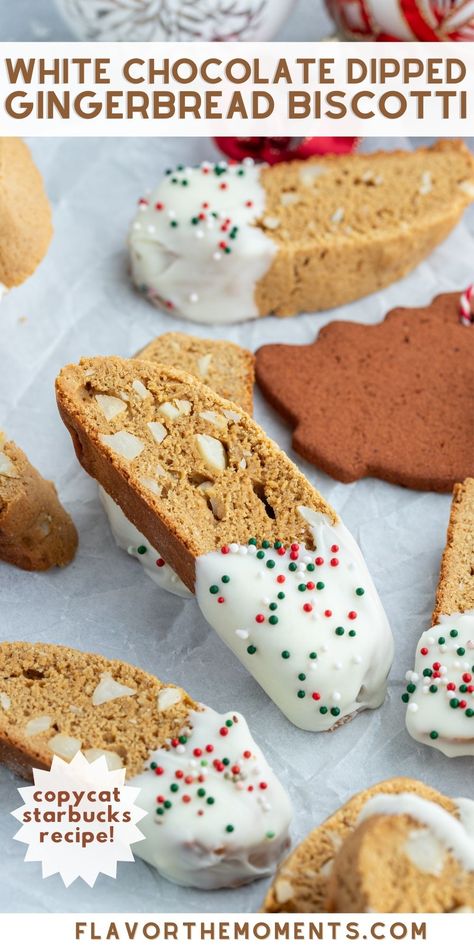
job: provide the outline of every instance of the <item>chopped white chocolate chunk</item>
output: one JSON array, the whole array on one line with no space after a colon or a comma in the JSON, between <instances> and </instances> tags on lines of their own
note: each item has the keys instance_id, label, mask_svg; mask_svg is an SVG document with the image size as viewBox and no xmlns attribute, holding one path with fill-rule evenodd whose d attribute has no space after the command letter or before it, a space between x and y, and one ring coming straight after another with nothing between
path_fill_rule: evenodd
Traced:
<instances>
[{"instance_id":1,"label":"chopped white chocolate chunk","mask_svg":"<svg viewBox=\"0 0 474 948\"><path fill-rule=\"evenodd\" d=\"M113 396L101 394L96 394L95 399L105 417L108 421L112 420L126 409L126 404L120 398Z\"/></svg>"},{"instance_id":2,"label":"chopped white chocolate chunk","mask_svg":"<svg viewBox=\"0 0 474 948\"><path fill-rule=\"evenodd\" d=\"M154 439L157 444L161 444L163 440L164 440L168 433L166 427L162 423L158 422L148 422L147 425Z\"/></svg>"},{"instance_id":3,"label":"chopped white chocolate chunk","mask_svg":"<svg viewBox=\"0 0 474 948\"><path fill-rule=\"evenodd\" d=\"M195 438L199 452L203 460L210 466L218 470L224 470L227 466L227 462L226 453L224 447L220 441L212 436L197 434Z\"/></svg>"},{"instance_id":4,"label":"chopped white chocolate chunk","mask_svg":"<svg viewBox=\"0 0 474 948\"><path fill-rule=\"evenodd\" d=\"M29 720L25 727L25 733L30 737L41 733L47 730L51 727L52 719L49 715L45 715Z\"/></svg>"},{"instance_id":5,"label":"chopped white chocolate chunk","mask_svg":"<svg viewBox=\"0 0 474 948\"><path fill-rule=\"evenodd\" d=\"M146 445L138 438L126 430L122 430L112 435L99 435L101 442L110 448L116 453L128 460L132 460L139 456Z\"/></svg>"},{"instance_id":6,"label":"chopped white chocolate chunk","mask_svg":"<svg viewBox=\"0 0 474 948\"><path fill-rule=\"evenodd\" d=\"M82 740L63 734L57 734L48 741L48 745L53 752L65 760L71 760L81 748Z\"/></svg>"},{"instance_id":7,"label":"chopped white chocolate chunk","mask_svg":"<svg viewBox=\"0 0 474 948\"><path fill-rule=\"evenodd\" d=\"M151 394L145 386L140 379L135 379L132 384L132 387L139 397L143 400L150 396Z\"/></svg>"},{"instance_id":8,"label":"chopped white chocolate chunk","mask_svg":"<svg viewBox=\"0 0 474 948\"><path fill-rule=\"evenodd\" d=\"M92 696L92 705L98 706L109 701L114 700L119 698L136 694L136 691L118 682L107 672L101 675L99 684L96 687Z\"/></svg>"}]
</instances>

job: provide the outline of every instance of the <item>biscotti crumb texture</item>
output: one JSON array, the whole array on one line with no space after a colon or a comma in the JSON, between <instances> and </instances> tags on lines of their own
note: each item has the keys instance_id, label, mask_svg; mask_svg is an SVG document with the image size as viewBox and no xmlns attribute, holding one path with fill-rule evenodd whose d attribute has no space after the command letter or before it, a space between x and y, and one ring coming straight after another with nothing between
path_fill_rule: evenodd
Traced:
<instances>
[{"instance_id":1,"label":"biscotti crumb texture","mask_svg":"<svg viewBox=\"0 0 474 948\"><path fill-rule=\"evenodd\" d=\"M126 663L60 646L19 642L2 642L0 646L0 761L25 778L30 780L32 767L49 768L54 754L70 760L79 749L92 761L103 751L112 767L126 767L129 778L141 772L152 749L163 746L168 738L177 738L191 711L199 707L182 689L164 684L154 677Z\"/></svg>"},{"instance_id":2,"label":"biscotti crumb texture","mask_svg":"<svg viewBox=\"0 0 474 948\"><path fill-rule=\"evenodd\" d=\"M401 278L429 254L451 231L474 196L474 158L461 140L437 142L434 146L410 152L397 151L345 156L328 156L307 161L278 164L262 170L262 183L266 193L265 212L257 224L279 247L269 270L256 287L256 299L260 314L293 315L300 311L322 310L341 305L376 291Z\"/></svg>"},{"instance_id":3,"label":"biscotti crumb texture","mask_svg":"<svg viewBox=\"0 0 474 948\"><path fill-rule=\"evenodd\" d=\"M419 912L426 913L455 912L461 909L474 911L474 873L461 864L454 853L441 844L422 820L420 816L407 813L373 815L366 818L346 837L336 854L328 888L326 910L330 912ZM447 798L442 809L449 810ZM427 810L428 819L435 814ZM407 805L413 799L407 796ZM451 815L457 816L455 808Z\"/></svg>"},{"instance_id":4,"label":"biscotti crumb texture","mask_svg":"<svg viewBox=\"0 0 474 948\"><path fill-rule=\"evenodd\" d=\"M335 856L342 843L354 829L358 817L364 805L371 799L381 793L414 793L423 798L439 804L451 812L455 812L455 806L453 802L425 784L409 778L399 777L377 784L357 794L305 838L280 866L264 902L263 911L275 913L322 912L327 910L328 885Z\"/></svg>"},{"instance_id":5,"label":"biscotti crumb texture","mask_svg":"<svg viewBox=\"0 0 474 948\"><path fill-rule=\"evenodd\" d=\"M194 587L196 558L229 542L248 543L249 538L287 543L297 540L312 549L315 541L307 523L298 512L300 505L326 514L333 523L338 516L284 454L237 404L225 401L189 375L173 368L139 361L97 357L64 368L57 379L56 388L59 411L72 436L78 458L87 472L96 479L192 591Z\"/></svg>"},{"instance_id":6,"label":"biscotti crumb texture","mask_svg":"<svg viewBox=\"0 0 474 948\"><path fill-rule=\"evenodd\" d=\"M157 337L137 353L135 358L169 365L187 372L208 386L220 396L239 405L249 414L253 414L254 355L251 352L231 342L205 339L177 332L170 332Z\"/></svg>"},{"instance_id":7,"label":"biscotti crumb texture","mask_svg":"<svg viewBox=\"0 0 474 948\"><path fill-rule=\"evenodd\" d=\"M44 479L30 463L23 451L13 441L6 441L0 432L0 559L29 571L43 571L55 566L67 566L75 555L78 539L74 524L60 503L54 484Z\"/></svg>"},{"instance_id":8,"label":"biscotti crumb texture","mask_svg":"<svg viewBox=\"0 0 474 948\"><path fill-rule=\"evenodd\" d=\"M463 613L474 608L474 478L468 478L462 483L456 484L454 488L445 550L443 554L434 610L432 620L435 626L441 615L452 615L456 613Z\"/></svg>"},{"instance_id":9,"label":"biscotti crumb texture","mask_svg":"<svg viewBox=\"0 0 474 948\"><path fill-rule=\"evenodd\" d=\"M0 138L0 283L9 288L20 284L31 275L45 255L51 239L52 233L51 211L40 174L34 163L29 150L25 143L16 138Z\"/></svg>"}]
</instances>

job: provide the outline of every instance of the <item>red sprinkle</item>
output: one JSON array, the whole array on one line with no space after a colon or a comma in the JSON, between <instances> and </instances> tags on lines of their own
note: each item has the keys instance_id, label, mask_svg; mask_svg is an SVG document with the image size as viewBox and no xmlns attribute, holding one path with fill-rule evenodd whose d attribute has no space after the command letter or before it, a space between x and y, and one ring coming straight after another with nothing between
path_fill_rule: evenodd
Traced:
<instances>
[{"instance_id":1,"label":"red sprinkle","mask_svg":"<svg viewBox=\"0 0 474 948\"><path fill-rule=\"evenodd\" d=\"M297 543L292 543L291 546L291 550L294 551L298 551L299 549L299 544Z\"/></svg>"},{"instance_id":2,"label":"red sprinkle","mask_svg":"<svg viewBox=\"0 0 474 948\"><path fill-rule=\"evenodd\" d=\"M247 788L248 792L252 792L254 789L253 785L249 785Z\"/></svg>"},{"instance_id":3,"label":"red sprinkle","mask_svg":"<svg viewBox=\"0 0 474 948\"><path fill-rule=\"evenodd\" d=\"M279 547L281 548L278 548L277 553L280 557L281 556L285 555L286 551L287 550L283 547Z\"/></svg>"},{"instance_id":4,"label":"red sprinkle","mask_svg":"<svg viewBox=\"0 0 474 948\"><path fill-rule=\"evenodd\" d=\"M189 775L190 776L186 776L184 782L188 785L192 784L194 780L194 778L193 777Z\"/></svg>"},{"instance_id":5,"label":"red sprinkle","mask_svg":"<svg viewBox=\"0 0 474 948\"><path fill-rule=\"evenodd\" d=\"M336 553L339 551L339 547L337 544L333 544L331 547L331 552Z\"/></svg>"},{"instance_id":6,"label":"red sprinkle","mask_svg":"<svg viewBox=\"0 0 474 948\"><path fill-rule=\"evenodd\" d=\"M339 560L335 557L330 560L330 565L333 567L337 567L339 564Z\"/></svg>"},{"instance_id":7,"label":"red sprinkle","mask_svg":"<svg viewBox=\"0 0 474 948\"><path fill-rule=\"evenodd\" d=\"M285 576L280 574L276 577L276 581L280 584L282 584L286 581L286 577Z\"/></svg>"},{"instance_id":8,"label":"red sprinkle","mask_svg":"<svg viewBox=\"0 0 474 948\"><path fill-rule=\"evenodd\" d=\"M205 782L205 778L204 774L200 774L197 779L199 783L201 783Z\"/></svg>"},{"instance_id":9,"label":"red sprinkle","mask_svg":"<svg viewBox=\"0 0 474 948\"><path fill-rule=\"evenodd\" d=\"M433 669L435 670L439 670L441 667L441 663L439 662L434 662L433 665Z\"/></svg>"},{"instance_id":10,"label":"red sprinkle","mask_svg":"<svg viewBox=\"0 0 474 948\"><path fill-rule=\"evenodd\" d=\"M261 782L260 781L259 788L263 790L267 789L268 785L266 782Z\"/></svg>"},{"instance_id":11,"label":"red sprinkle","mask_svg":"<svg viewBox=\"0 0 474 948\"><path fill-rule=\"evenodd\" d=\"M164 774L164 768L160 766L157 766L155 769L155 775L159 776Z\"/></svg>"},{"instance_id":12,"label":"red sprinkle","mask_svg":"<svg viewBox=\"0 0 474 948\"><path fill-rule=\"evenodd\" d=\"M213 765L215 769L219 772L223 772L225 768L224 764L220 761L216 759L216 760L213 761Z\"/></svg>"},{"instance_id":13,"label":"red sprinkle","mask_svg":"<svg viewBox=\"0 0 474 948\"><path fill-rule=\"evenodd\" d=\"M193 751L193 755L196 757L201 757L202 755L202 749L200 748L195 748Z\"/></svg>"},{"instance_id":14,"label":"red sprinkle","mask_svg":"<svg viewBox=\"0 0 474 948\"><path fill-rule=\"evenodd\" d=\"M303 606L303 610L308 613L313 611L313 606L309 603L305 603Z\"/></svg>"},{"instance_id":15,"label":"red sprinkle","mask_svg":"<svg viewBox=\"0 0 474 948\"><path fill-rule=\"evenodd\" d=\"M179 779L183 778L184 774L182 770L176 770L175 773L176 778Z\"/></svg>"},{"instance_id":16,"label":"red sprinkle","mask_svg":"<svg viewBox=\"0 0 474 948\"><path fill-rule=\"evenodd\" d=\"M165 797L162 795L158 795L155 802L162 803L165 801Z\"/></svg>"},{"instance_id":17,"label":"red sprinkle","mask_svg":"<svg viewBox=\"0 0 474 948\"><path fill-rule=\"evenodd\" d=\"M356 612L352 610L348 614L348 618L352 620L356 619L357 617L357 612Z\"/></svg>"},{"instance_id":18,"label":"red sprinkle","mask_svg":"<svg viewBox=\"0 0 474 948\"><path fill-rule=\"evenodd\" d=\"M140 198L138 202L139 206L148 206L149 203L147 199L144 198Z\"/></svg>"},{"instance_id":19,"label":"red sprinkle","mask_svg":"<svg viewBox=\"0 0 474 948\"><path fill-rule=\"evenodd\" d=\"M182 799L183 803L187 803L191 802L191 798L190 796L186 794L187 795L183 795Z\"/></svg>"},{"instance_id":20,"label":"red sprinkle","mask_svg":"<svg viewBox=\"0 0 474 948\"><path fill-rule=\"evenodd\" d=\"M244 751L243 756L245 759L249 759L251 756L251 752L247 750L248 751Z\"/></svg>"},{"instance_id":21,"label":"red sprinkle","mask_svg":"<svg viewBox=\"0 0 474 948\"><path fill-rule=\"evenodd\" d=\"M209 745L206 745L206 752L211 753L213 752L214 748L215 747L211 744L207 744Z\"/></svg>"},{"instance_id":22,"label":"red sprinkle","mask_svg":"<svg viewBox=\"0 0 474 948\"><path fill-rule=\"evenodd\" d=\"M296 550L292 550L290 553L290 559L294 561L297 560L299 555L297 551Z\"/></svg>"},{"instance_id":23,"label":"red sprinkle","mask_svg":"<svg viewBox=\"0 0 474 948\"><path fill-rule=\"evenodd\" d=\"M222 726L219 731L220 735L223 736L227 736L228 732L228 728L226 726Z\"/></svg>"},{"instance_id":24,"label":"red sprinkle","mask_svg":"<svg viewBox=\"0 0 474 948\"><path fill-rule=\"evenodd\" d=\"M454 691L456 690L456 686L455 683L451 682L450 681L447 685L447 690Z\"/></svg>"},{"instance_id":25,"label":"red sprinkle","mask_svg":"<svg viewBox=\"0 0 474 948\"><path fill-rule=\"evenodd\" d=\"M225 602L225 600L223 596L219 596L217 600L218 603L221 604Z\"/></svg>"},{"instance_id":26,"label":"red sprinkle","mask_svg":"<svg viewBox=\"0 0 474 948\"><path fill-rule=\"evenodd\" d=\"M219 242L219 248L225 250L227 247L227 243L223 240Z\"/></svg>"},{"instance_id":27,"label":"red sprinkle","mask_svg":"<svg viewBox=\"0 0 474 948\"><path fill-rule=\"evenodd\" d=\"M156 202L155 206L155 210L160 211L164 209L164 204L161 202Z\"/></svg>"},{"instance_id":28,"label":"red sprinkle","mask_svg":"<svg viewBox=\"0 0 474 948\"><path fill-rule=\"evenodd\" d=\"M257 614L255 617L256 622L259 623L263 623L265 620L265 616L262 614Z\"/></svg>"},{"instance_id":29,"label":"red sprinkle","mask_svg":"<svg viewBox=\"0 0 474 948\"><path fill-rule=\"evenodd\" d=\"M420 650L421 654L423 655L427 655L428 653L428 648L426 647L422 647Z\"/></svg>"},{"instance_id":30,"label":"red sprinkle","mask_svg":"<svg viewBox=\"0 0 474 948\"><path fill-rule=\"evenodd\" d=\"M459 707L463 709L466 708L467 704L468 703L464 700L461 700L459 703Z\"/></svg>"},{"instance_id":31,"label":"red sprinkle","mask_svg":"<svg viewBox=\"0 0 474 948\"><path fill-rule=\"evenodd\" d=\"M306 583L308 591L309 590L314 590L315 586L314 582L310 581Z\"/></svg>"},{"instance_id":32,"label":"red sprinkle","mask_svg":"<svg viewBox=\"0 0 474 948\"><path fill-rule=\"evenodd\" d=\"M201 205L204 209L208 209L209 207L209 203L207 202L202 202L202 205Z\"/></svg>"},{"instance_id":33,"label":"red sprinkle","mask_svg":"<svg viewBox=\"0 0 474 948\"><path fill-rule=\"evenodd\" d=\"M158 558L156 561L156 565L160 568L164 566L165 564L165 560L162 558Z\"/></svg>"},{"instance_id":34,"label":"red sprinkle","mask_svg":"<svg viewBox=\"0 0 474 948\"><path fill-rule=\"evenodd\" d=\"M229 546L225 545L221 547L221 553L225 555L229 553L230 551L230 550Z\"/></svg>"},{"instance_id":35,"label":"red sprinkle","mask_svg":"<svg viewBox=\"0 0 474 948\"><path fill-rule=\"evenodd\" d=\"M312 696L313 700L317 701L320 700L320 694L317 692L313 692Z\"/></svg>"},{"instance_id":36,"label":"red sprinkle","mask_svg":"<svg viewBox=\"0 0 474 948\"><path fill-rule=\"evenodd\" d=\"M220 182L219 188L222 190L226 190L228 189L228 185L226 182L222 182L221 184Z\"/></svg>"},{"instance_id":37,"label":"red sprinkle","mask_svg":"<svg viewBox=\"0 0 474 948\"><path fill-rule=\"evenodd\" d=\"M206 215L202 212L200 212L198 216L199 220L203 220L202 221L206 220Z\"/></svg>"},{"instance_id":38,"label":"red sprinkle","mask_svg":"<svg viewBox=\"0 0 474 948\"><path fill-rule=\"evenodd\" d=\"M240 773L240 767L237 765L233 765L231 769L231 772L235 775Z\"/></svg>"},{"instance_id":39,"label":"red sprinkle","mask_svg":"<svg viewBox=\"0 0 474 948\"><path fill-rule=\"evenodd\" d=\"M324 612L325 617L331 617L332 615L332 611L328 609Z\"/></svg>"},{"instance_id":40,"label":"red sprinkle","mask_svg":"<svg viewBox=\"0 0 474 948\"><path fill-rule=\"evenodd\" d=\"M171 741L171 746L176 747L179 745L179 741L177 738L173 738Z\"/></svg>"},{"instance_id":41,"label":"red sprinkle","mask_svg":"<svg viewBox=\"0 0 474 948\"><path fill-rule=\"evenodd\" d=\"M251 207L253 206L253 202L252 200L248 200L245 202L245 206L247 207Z\"/></svg>"},{"instance_id":42,"label":"red sprinkle","mask_svg":"<svg viewBox=\"0 0 474 948\"><path fill-rule=\"evenodd\" d=\"M462 677L463 682L468 683L470 683L472 680L472 675L469 673L464 673Z\"/></svg>"}]
</instances>

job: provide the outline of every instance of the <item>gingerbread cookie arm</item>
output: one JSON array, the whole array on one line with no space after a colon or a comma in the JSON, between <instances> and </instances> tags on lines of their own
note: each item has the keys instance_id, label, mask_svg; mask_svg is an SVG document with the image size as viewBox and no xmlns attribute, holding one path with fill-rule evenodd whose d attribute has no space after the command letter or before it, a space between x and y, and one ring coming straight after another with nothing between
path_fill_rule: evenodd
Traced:
<instances>
[{"instance_id":1,"label":"gingerbread cookie arm","mask_svg":"<svg viewBox=\"0 0 474 948\"><path fill-rule=\"evenodd\" d=\"M28 571L43 571L55 566L67 566L75 556L78 539L74 524L60 503L54 484L44 479L30 463L22 450L12 441L6 442L0 432L0 559Z\"/></svg>"},{"instance_id":2,"label":"gingerbread cookie arm","mask_svg":"<svg viewBox=\"0 0 474 948\"><path fill-rule=\"evenodd\" d=\"M139 789L138 803L147 813L139 826L146 837L134 846L134 852L175 883L207 889L239 886L272 872L287 848L291 805L287 795L251 735L243 716L233 711L222 715L194 701L186 692L124 662L60 646L17 642L0 644L0 761L30 780L32 767L50 768L54 754L69 761L80 750L90 762L105 754L109 769L126 768L128 782ZM258 793L252 790L256 768L262 785Z\"/></svg>"},{"instance_id":3,"label":"gingerbread cookie arm","mask_svg":"<svg viewBox=\"0 0 474 948\"><path fill-rule=\"evenodd\" d=\"M474 478L468 478L464 483L455 485L447 536L447 544L443 554L432 627L422 634L417 646L414 668L406 673L407 687L402 699L407 703L406 725L411 737L438 749L449 757L474 755L474 582L473 575L474 553Z\"/></svg>"}]
</instances>

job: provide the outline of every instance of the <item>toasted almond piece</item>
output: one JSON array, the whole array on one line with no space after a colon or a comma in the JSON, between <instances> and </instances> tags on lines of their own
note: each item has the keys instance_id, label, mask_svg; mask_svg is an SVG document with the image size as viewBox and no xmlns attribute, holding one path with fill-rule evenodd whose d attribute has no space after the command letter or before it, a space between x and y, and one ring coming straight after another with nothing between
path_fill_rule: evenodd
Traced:
<instances>
[{"instance_id":1,"label":"toasted almond piece","mask_svg":"<svg viewBox=\"0 0 474 948\"><path fill-rule=\"evenodd\" d=\"M142 476L138 479L143 486L151 491L155 494L159 496L162 492L162 487L154 478L146 476Z\"/></svg>"},{"instance_id":2,"label":"toasted almond piece","mask_svg":"<svg viewBox=\"0 0 474 948\"><path fill-rule=\"evenodd\" d=\"M218 427L225 429L227 426L227 421L225 417L217 412L212 410L199 412L199 416L205 420Z\"/></svg>"},{"instance_id":3,"label":"toasted almond piece","mask_svg":"<svg viewBox=\"0 0 474 948\"><path fill-rule=\"evenodd\" d=\"M192 407L191 402L186 399L176 399L176 405L181 415L182 414L186 414L186 415L190 414Z\"/></svg>"},{"instance_id":4,"label":"toasted almond piece","mask_svg":"<svg viewBox=\"0 0 474 948\"><path fill-rule=\"evenodd\" d=\"M158 407L158 411L170 420L176 419L181 413L178 407L170 402L164 402Z\"/></svg>"},{"instance_id":5,"label":"toasted almond piece","mask_svg":"<svg viewBox=\"0 0 474 948\"><path fill-rule=\"evenodd\" d=\"M5 476L11 478L18 478L19 475L16 469L11 460L4 452L0 451L0 475Z\"/></svg>"},{"instance_id":6,"label":"toasted almond piece","mask_svg":"<svg viewBox=\"0 0 474 948\"><path fill-rule=\"evenodd\" d=\"M134 390L142 400L143 400L150 396L151 398L151 394L140 379L135 379L132 384Z\"/></svg>"},{"instance_id":7,"label":"toasted almond piece","mask_svg":"<svg viewBox=\"0 0 474 948\"><path fill-rule=\"evenodd\" d=\"M233 410L229 409L224 409L224 413L225 417L238 423L241 419L241 415Z\"/></svg>"},{"instance_id":8,"label":"toasted almond piece","mask_svg":"<svg viewBox=\"0 0 474 948\"><path fill-rule=\"evenodd\" d=\"M89 763L93 763L98 759L103 756L105 757L108 769L113 770L121 769L124 767L124 763L121 757L115 752L97 748L89 748L83 752Z\"/></svg>"},{"instance_id":9,"label":"toasted almond piece","mask_svg":"<svg viewBox=\"0 0 474 948\"><path fill-rule=\"evenodd\" d=\"M57 734L48 741L48 745L55 754L68 761L70 761L81 748L82 740L63 734Z\"/></svg>"},{"instance_id":10,"label":"toasted almond piece","mask_svg":"<svg viewBox=\"0 0 474 948\"><path fill-rule=\"evenodd\" d=\"M4 692L0 692L0 707L4 710L6 711L10 709L11 705L11 700L9 696Z\"/></svg>"},{"instance_id":11,"label":"toasted almond piece","mask_svg":"<svg viewBox=\"0 0 474 948\"><path fill-rule=\"evenodd\" d=\"M209 370L210 365L212 358L212 354L206 354L197 359L198 370L201 377L205 377Z\"/></svg>"},{"instance_id":12,"label":"toasted almond piece","mask_svg":"<svg viewBox=\"0 0 474 948\"><path fill-rule=\"evenodd\" d=\"M147 425L153 437L157 444L161 444L164 439L167 436L168 432L165 426L160 422L148 422Z\"/></svg>"},{"instance_id":13,"label":"toasted almond piece","mask_svg":"<svg viewBox=\"0 0 474 948\"><path fill-rule=\"evenodd\" d=\"M25 727L25 733L30 737L41 733L47 730L51 727L52 719L48 714L40 717L35 718L28 721Z\"/></svg>"},{"instance_id":14,"label":"toasted almond piece","mask_svg":"<svg viewBox=\"0 0 474 948\"><path fill-rule=\"evenodd\" d=\"M92 705L98 706L109 701L119 698L136 694L136 691L118 682L107 672L101 675L99 684L96 687L92 696Z\"/></svg>"},{"instance_id":15,"label":"toasted almond piece","mask_svg":"<svg viewBox=\"0 0 474 948\"><path fill-rule=\"evenodd\" d=\"M126 410L126 403L117 397L103 394L96 394L95 399L104 415L107 420L112 420L119 414Z\"/></svg>"},{"instance_id":16,"label":"toasted almond piece","mask_svg":"<svg viewBox=\"0 0 474 948\"><path fill-rule=\"evenodd\" d=\"M160 690L157 697L157 705L159 711L163 711L176 704L181 700L183 695L182 691L178 688L170 686Z\"/></svg>"},{"instance_id":17,"label":"toasted almond piece","mask_svg":"<svg viewBox=\"0 0 474 948\"><path fill-rule=\"evenodd\" d=\"M122 430L111 435L99 435L101 441L116 453L128 460L133 460L141 454L145 446L144 442L126 430Z\"/></svg>"},{"instance_id":18,"label":"toasted almond piece","mask_svg":"<svg viewBox=\"0 0 474 948\"><path fill-rule=\"evenodd\" d=\"M221 471L227 467L227 459L224 447L219 440L211 436L201 434L197 434L195 438L199 452L203 460L210 466Z\"/></svg>"}]
</instances>

